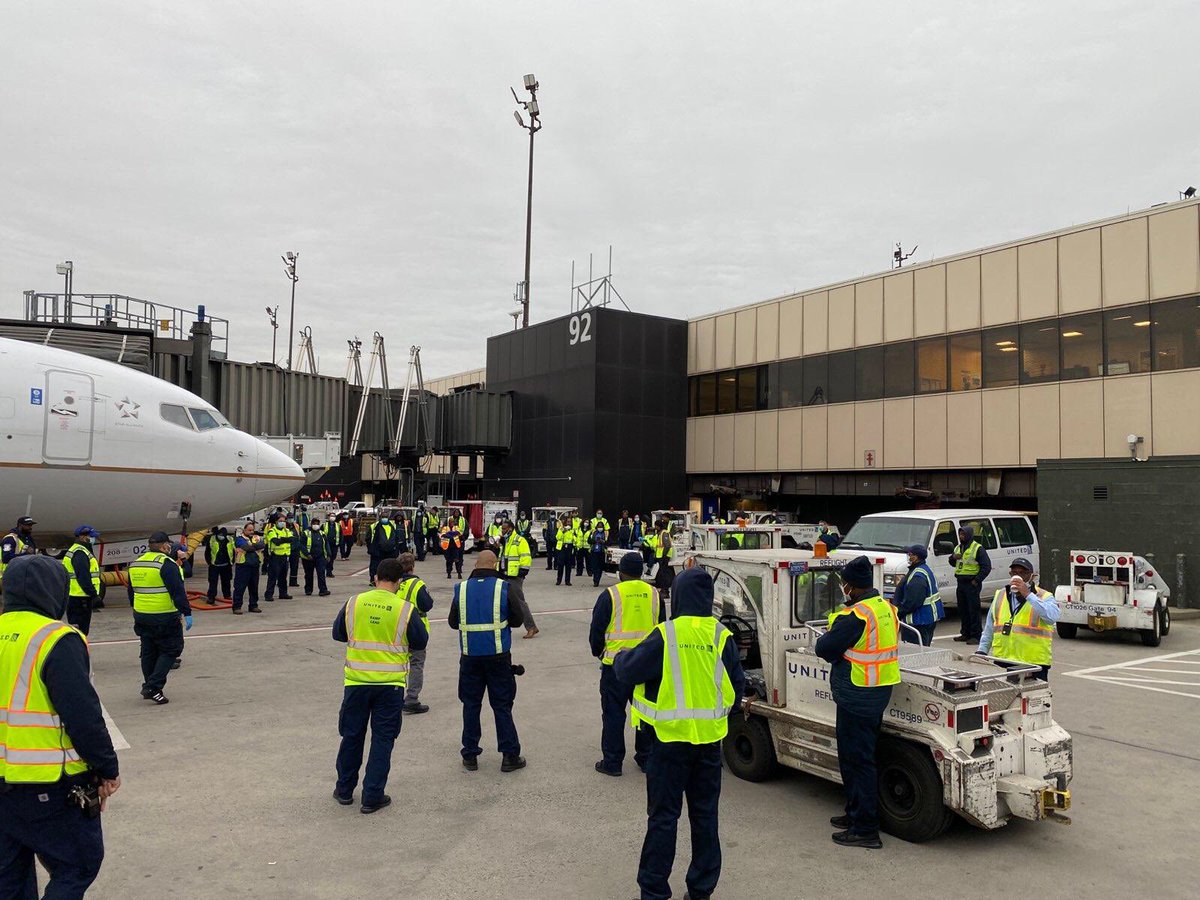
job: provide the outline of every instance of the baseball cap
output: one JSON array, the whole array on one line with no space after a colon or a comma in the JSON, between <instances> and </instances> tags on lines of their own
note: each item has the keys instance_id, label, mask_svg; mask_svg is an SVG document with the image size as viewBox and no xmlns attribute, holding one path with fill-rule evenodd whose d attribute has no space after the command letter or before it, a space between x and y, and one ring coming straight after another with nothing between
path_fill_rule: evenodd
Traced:
<instances>
[{"instance_id":1,"label":"baseball cap","mask_svg":"<svg viewBox=\"0 0 1200 900\"><path fill-rule=\"evenodd\" d=\"M1010 568L1021 568L1031 572L1035 572L1035 568L1028 558L1021 557L1016 557L1010 563Z\"/></svg>"},{"instance_id":2,"label":"baseball cap","mask_svg":"<svg viewBox=\"0 0 1200 900\"><path fill-rule=\"evenodd\" d=\"M170 536L164 532L156 531L149 536L148 543L151 544L159 544L171 541Z\"/></svg>"},{"instance_id":3,"label":"baseball cap","mask_svg":"<svg viewBox=\"0 0 1200 900\"><path fill-rule=\"evenodd\" d=\"M905 552L913 555L923 560L927 558L927 549L924 545L914 544L904 548Z\"/></svg>"},{"instance_id":4,"label":"baseball cap","mask_svg":"<svg viewBox=\"0 0 1200 900\"><path fill-rule=\"evenodd\" d=\"M98 537L99 533L95 528L89 525L81 525L75 530L74 534L77 538L85 535L89 535Z\"/></svg>"},{"instance_id":5,"label":"baseball cap","mask_svg":"<svg viewBox=\"0 0 1200 900\"><path fill-rule=\"evenodd\" d=\"M21 516L17 521L17 526L34 525L38 524L33 518L29 516Z\"/></svg>"}]
</instances>

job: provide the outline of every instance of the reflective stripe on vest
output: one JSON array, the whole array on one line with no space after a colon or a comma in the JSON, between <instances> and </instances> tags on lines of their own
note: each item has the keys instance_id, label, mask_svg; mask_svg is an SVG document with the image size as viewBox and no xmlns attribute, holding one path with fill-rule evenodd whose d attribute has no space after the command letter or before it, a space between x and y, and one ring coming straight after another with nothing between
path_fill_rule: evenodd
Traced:
<instances>
[{"instance_id":1,"label":"reflective stripe on vest","mask_svg":"<svg viewBox=\"0 0 1200 900\"><path fill-rule=\"evenodd\" d=\"M402 600L412 604L429 632L429 620L426 612L420 610L417 606L417 593L427 585L419 578L414 575L401 582L397 595Z\"/></svg>"},{"instance_id":2,"label":"reflective stripe on vest","mask_svg":"<svg viewBox=\"0 0 1200 900\"><path fill-rule=\"evenodd\" d=\"M82 550L87 554L89 561L89 571L95 595L99 596L100 583L99 564L89 546L77 542L72 545L63 558L63 563L68 573L69 579L69 596L76 597L89 596L80 584L73 568L73 557L76 551Z\"/></svg>"},{"instance_id":3,"label":"reflective stripe on vest","mask_svg":"<svg viewBox=\"0 0 1200 900\"><path fill-rule=\"evenodd\" d=\"M650 723L660 741L702 744L720 741L728 731L728 716L735 700L733 687L723 662L722 653L730 632L713 617L682 616L656 626L662 635L664 646L663 672L656 701L647 699L644 683L635 687L632 703L634 725L643 720Z\"/></svg>"},{"instance_id":4,"label":"reflective stripe on vest","mask_svg":"<svg viewBox=\"0 0 1200 900\"><path fill-rule=\"evenodd\" d=\"M852 614L864 621L863 632L855 646L844 653L843 658L851 664L851 683L862 688L896 684L900 682L898 637L899 627L895 609L881 597L876 596L859 601L852 606L831 614L829 620L831 626L838 616Z\"/></svg>"},{"instance_id":5,"label":"reflective stripe on vest","mask_svg":"<svg viewBox=\"0 0 1200 900\"><path fill-rule=\"evenodd\" d=\"M129 581L134 593L134 611L145 613L164 613L175 612L176 608L162 577L162 567L168 563L174 565L165 554L150 551L128 566Z\"/></svg>"},{"instance_id":6,"label":"reflective stripe on vest","mask_svg":"<svg viewBox=\"0 0 1200 900\"><path fill-rule=\"evenodd\" d=\"M527 541L521 536L514 532L504 544L500 559L500 570L510 577L518 576L521 568L529 569L532 564L531 552Z\"/></svg>"},{"instance_id":7,"label":"reflective stripe on vest","mask_svg":"<svg viewBox=\"0 0 1200 900\"><path fill-rule=\"evenodd\" d=\"M996 591L989 614L993 621L993 634L992 655L1003 659L1035 665L1050 666L1052 662L1053 625L1042 620L1028 598L1013 617L1010 608L1008 591L1003 588ZM1047 591L1036 589L1038 598L1046 599L1052 597ZM1002 628L1011 622L1010 633L1005 635Z\"/></svg>"},{"instance_id":8,"label":"reflective stripe on vest","mask_svg":"<svg viewBox=\"0 0 1200 900\"><path fill-rule=\"evenodd\" d=\"M977 560L977 555L982 546L976 541L972 541L965 550L961 550L961 545L955 546L955 552L959 554L959 560L955 567L955 575L968 577L980 574L981 567Z\"/></svg>"},{"instance_id":9,"label":"reflective stripe on vest","mask_svg":"<svg viewBox=\"0 0 1200 900\"><path fill-rule=\"evenodd\" d=\"M653 587L639 579L623 581L608 589L612 610L605 636L605 646L602 656L602 663L609 666L620 650L633 647L640 643L658 623L659 604L657 594Z\"/></svg>"},{"instance_id":10,"label":"reflective stripe on vest","mask_svg":"<svg viewBox=\"0 0 1200 900\"><path fill-rule=\"evenodd\" d=\"M26 554L26 547L20 536L16 531L12 531L3 536L6 538L12 536L15 540L15 550L14 557ZM4 563L2 557L0 557L0 577L2 577L5 570L10 563Z\"/></svg>"},{"instance_id":11,"label":"reflective stripe on vest","mask_svg":"<svg viewBox=\"0 0 1200 900\"><path fill-rule=\"evenodd\" d=\"M76 751L55 710L42 678L42 669L46 657L59 640L71 633L79 633L72 627L37 613L22 611L0 615L0 763L0 779L10 783L55 783L64 775L80 774L89 768Z\"/></svg>"},{"instance_id":12,"label":"reflective stripe on vest","mask_svg":"<svg viewBox=\"0 0 1200 900\"><path fill-rule=\"evenodd\" d=\"M283 540L291 537L292 531L283 526L276 526L267 530L265 537L268 545L269 554L277 556L288 556L291 552L291 547L287 540Z\"/></svg>"},{"instance_id":13,"label":"reflective stripe on vest","mask_svg":"<svg viewBox=\"0 0 1200 900\"><path fill-rule=\"evenodd\" d=\"M911 582L914 577L919 574L927 582L928 590L928 595L922 605L922 609L909 614L904 618L911 625L918 613L928 611L932 624L944 618L944 612L935 578L931 576L930 571L923 565L919 565L909 573L906 579L906 584Z\"/></svg>"},{"instance_id":14,"label":"reflective stripe on vest","mask_svg":"<svg viewBox=\"0 0 1200 900\"><path fill-rule=\"evenodd\" d=\"M407 627L414 607L393 594L380 590L373 590L357 596L348 602L345 608L346 629L348 638L344 672L346 685L406 685L410 659L410 653L407 641ZM379 622L371 622L371 613L358 610L359 601L376 605Z\"/></svg>"},{"instance_id":15,"label":"reflective stripe on vest","mask_svg":"<svg viewBox=\"0 0 1200 900\"><path fill-rule=\"evenodd\" d=\"M502 599L504 582L497 578L494 584L492 621L487 623L468 624L467 582L462 582L455 586L456 599L459 609L459 625L461 650L463 655L469 655L469 633L493 632L495 640L495 654L504 653L503 642L504 631L509 627L506 619L502 618Z\"/></svg>"}]
</instances>

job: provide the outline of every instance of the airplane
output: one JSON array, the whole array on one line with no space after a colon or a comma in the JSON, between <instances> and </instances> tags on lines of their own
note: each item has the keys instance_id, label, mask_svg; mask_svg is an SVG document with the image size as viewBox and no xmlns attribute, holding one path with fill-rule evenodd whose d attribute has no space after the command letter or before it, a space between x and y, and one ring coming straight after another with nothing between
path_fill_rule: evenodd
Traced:
<instances>
[{"instance_id":1,"label":"airplane","mask_svg":"<svg viewBox=\"0 0 1200 900\"><path fill-rule=\"evenodd\" d=\"M13 526L20 516L30 515L38 522L33 533L39 547L69 547L76 527L86 523L99 530L103 542L144 541L154 531L177 533L229 521L290 498L306 481L304 472L288 455L235 428L212 405L193 393L149 374L74 352L0 337L0 534Z\"/></svg>"}]
</instances>

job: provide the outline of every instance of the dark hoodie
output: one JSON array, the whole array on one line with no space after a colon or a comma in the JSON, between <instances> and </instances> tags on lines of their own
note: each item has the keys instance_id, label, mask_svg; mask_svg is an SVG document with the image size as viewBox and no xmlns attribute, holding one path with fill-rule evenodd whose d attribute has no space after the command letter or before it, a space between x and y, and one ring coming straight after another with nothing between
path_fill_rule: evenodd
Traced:
<instances>
[{"instance_id":1,"label":"dark hoodie","mask_svg":"<svg viewBox=\"0 0 1200 900\"><path fill-rule=\"evenodd\" d=\"M634 648L619 653L613 662L613 671L618 680L629 685L645 684L647 699L656 700L663 670L664 648L663 632L656 628ZM713 617L714 584L711 577L704 569L693 568L684 571L676 577L671 589L671 619L684 616ZM745 676L741 665L736 642L730 638L725 643L721 658L734 688L734 710L738 709L745 686Z\"/></svg>"},{"instance_id":2,"label":"dark hoodie","mask_svg":"<svg viewBox=\"0 0 1200 900\"><path fill-rule=\"evenodd\" d=\"M118 778L118 760L105 724L99 699L89 677L89 658L84 638L73 630L58 641L46 656L42 671L42 678L55 710L78 753L103 779ZM4 574L4 615L0 615L0 631L6 614L23 611L34 612L52 619L60 619L65 611L67 599L68 574L62 563L45 556L22 556L9 565Z\"/></svg>"}]
</instances>

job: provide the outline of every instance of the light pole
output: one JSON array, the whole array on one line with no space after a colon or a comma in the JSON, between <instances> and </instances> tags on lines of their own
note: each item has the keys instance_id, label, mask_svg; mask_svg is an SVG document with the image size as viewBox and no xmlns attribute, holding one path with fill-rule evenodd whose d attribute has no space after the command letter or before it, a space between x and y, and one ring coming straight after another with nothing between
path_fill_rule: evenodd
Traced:
<instances>
[{"instance_id":1,"label":"light pole","mask_svg":"<svg viewBox=\"0 0 1200 900\"><path fill-rule=\"evenodd\" d=\"M56 265L56 273L60 275L64 276L64 311L66 322L72 321L71 308L71 301L73 282L73 262L66 259L63 263Z\"/></svg>"},{"instance_id":2,"label":"light pole","mask_svg":"<svg viewBox=\"0 0 1200 900\"><path fill-rule=\"evenodd\" d=\"M529 116L529 125L525 123L520 113L514 110L514 116L518 124L529 132L528 181L524 279L524 288L522 300L522 327L529 327L531 234L533 177L534 135L541 129L540 114L536 94L539 85L535 75L529 74L524 77L524 86L530 93L530 101L522 101L515 91L511 89L515 100L519 106L523 107Z\"/></svg>"},{"instance_id":3,"label":"light pole","mask_svg":"<svg viewBox=\"0 0 1200 900\"><path fill-rule=\"evenodd\" d=\"M281 257L285 268L285 274L291 282L291 300L289 320L289 337L287 367L288 371L292 370L294 332L295 292L295 286L298 279L296 268L298 257L298 252L289 251Z\"/></svg>"},{"instance_id":4,"label":"light pole","mask_svg":"<svg viewBox=\"0 0 1200 900\"><path fill-rule=\"evenodd\" d=\"M278 327L277 315L278 309L278 305L273 309L270 307L266 307L266 313L268 314L271 326L273 328L272 341L272 365L275 365L276 357L276 340Z\"/></svg>"}]
</instances>

